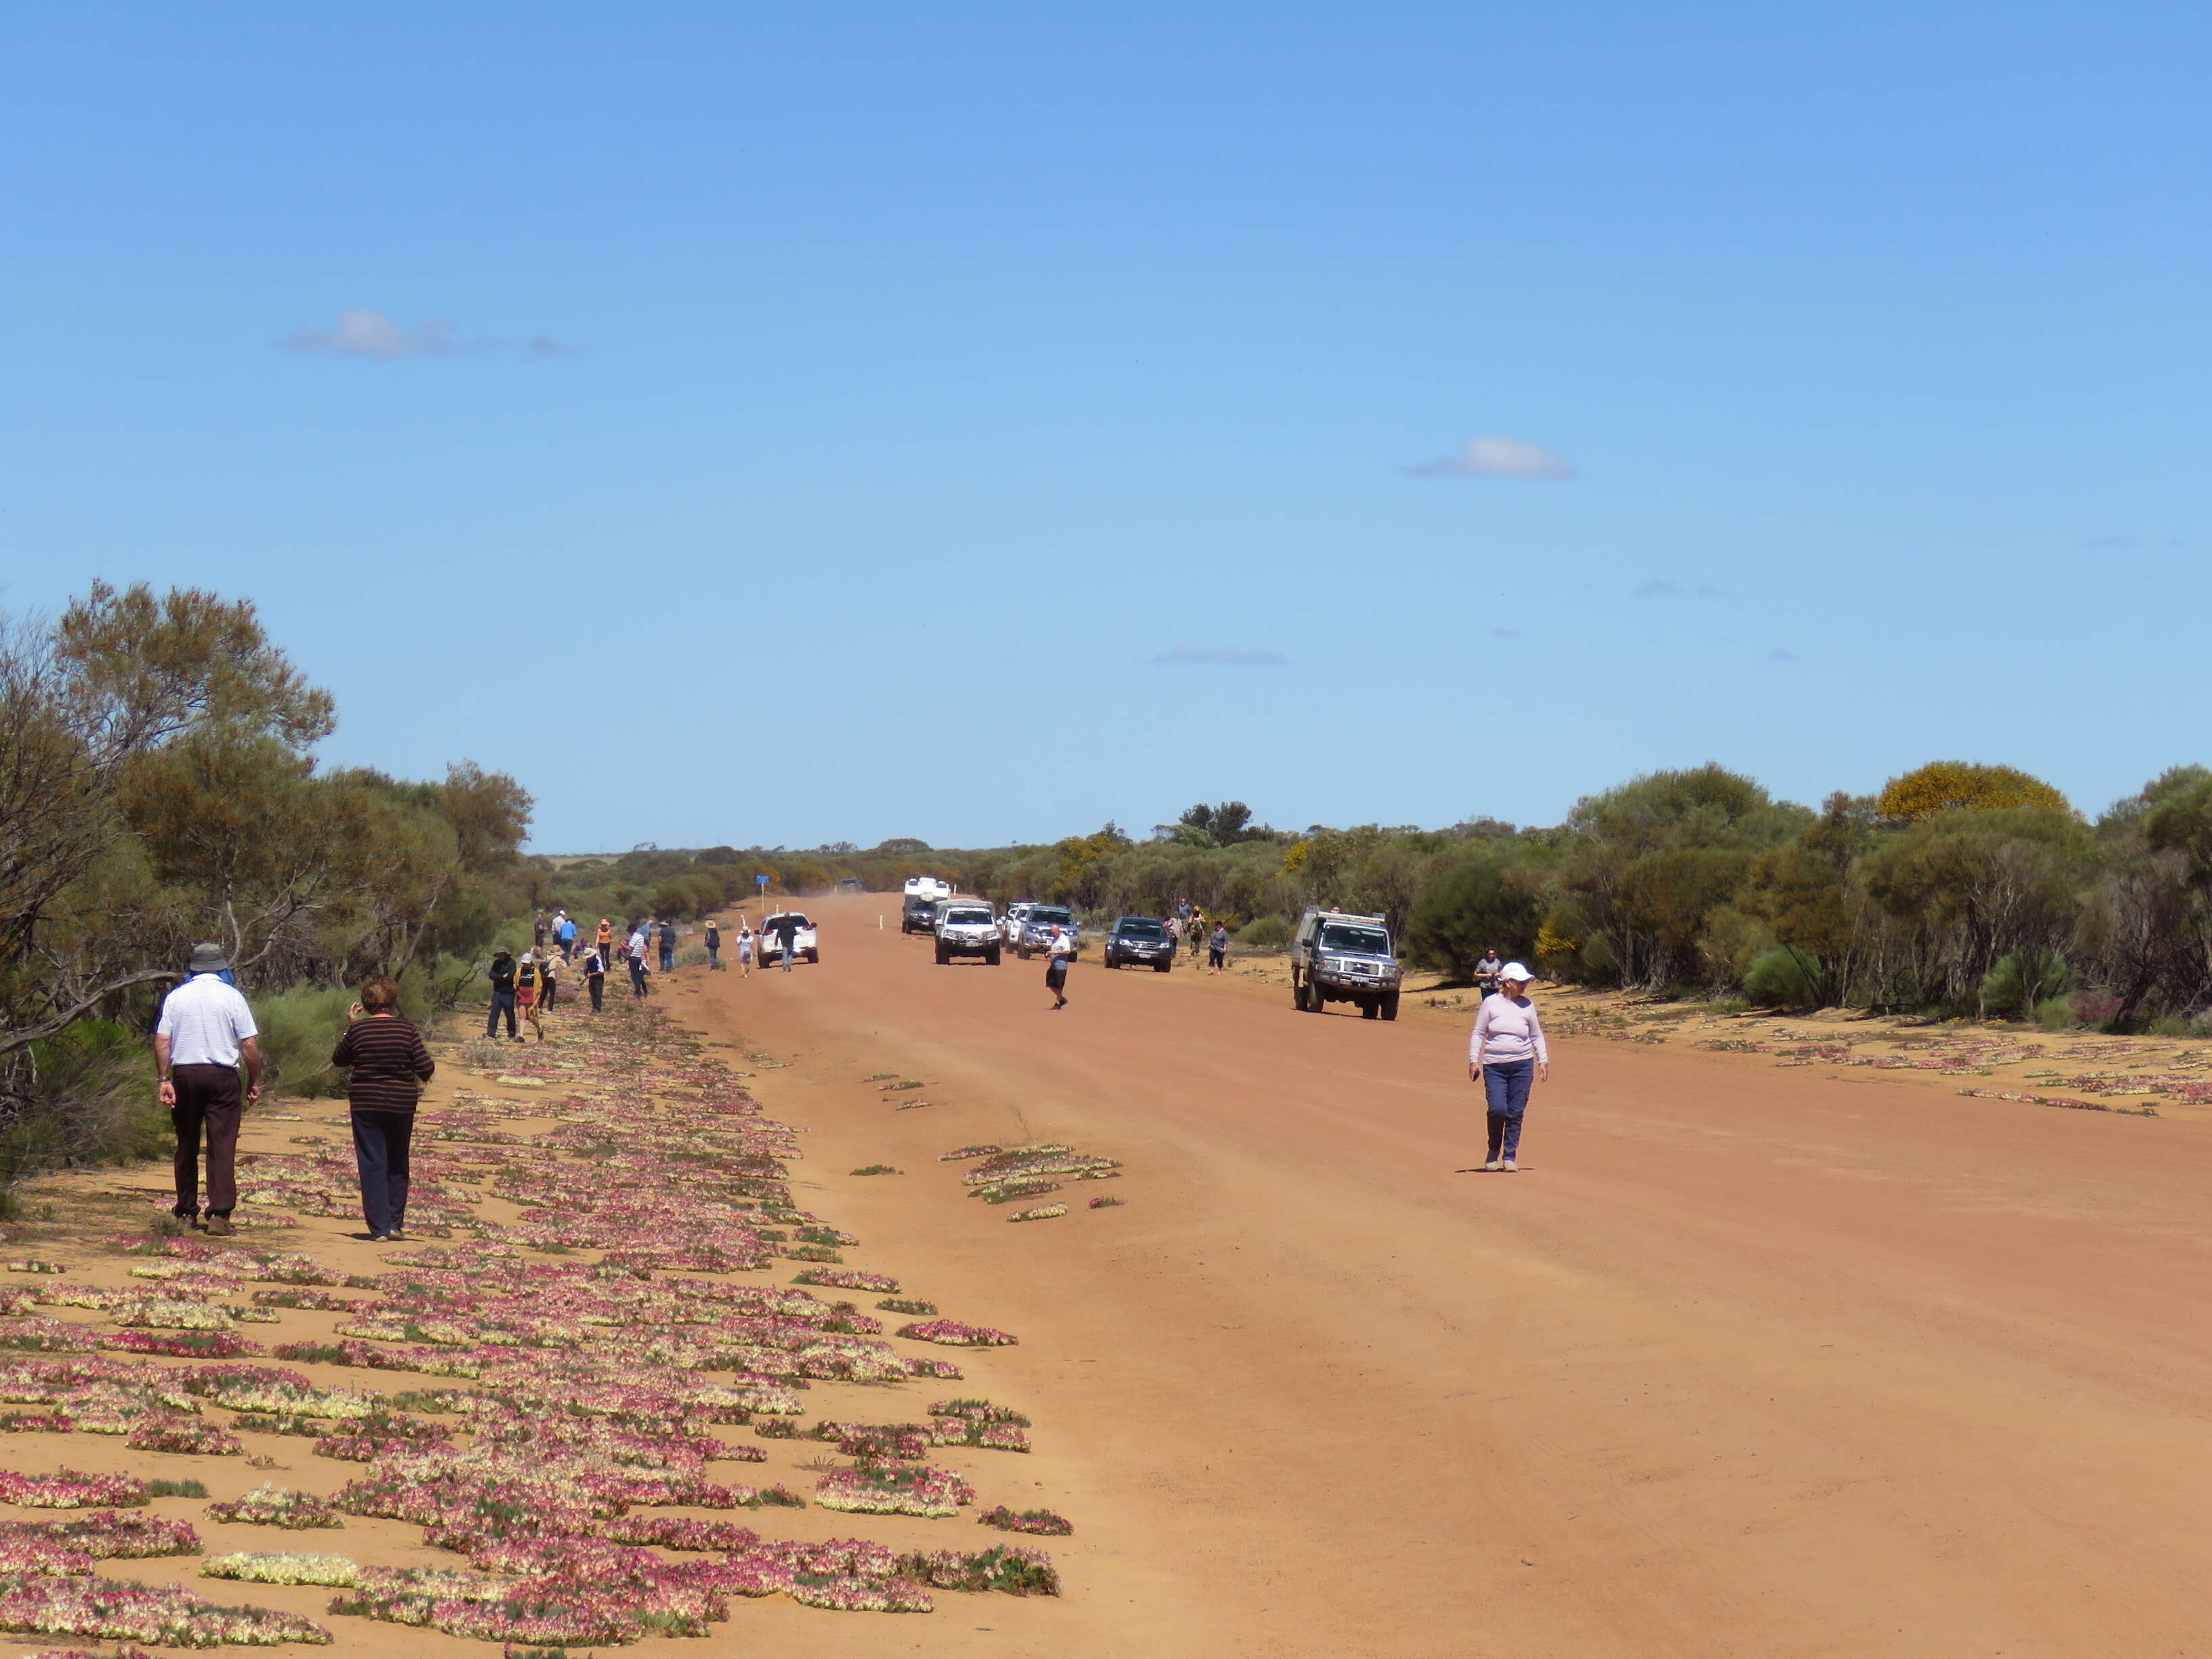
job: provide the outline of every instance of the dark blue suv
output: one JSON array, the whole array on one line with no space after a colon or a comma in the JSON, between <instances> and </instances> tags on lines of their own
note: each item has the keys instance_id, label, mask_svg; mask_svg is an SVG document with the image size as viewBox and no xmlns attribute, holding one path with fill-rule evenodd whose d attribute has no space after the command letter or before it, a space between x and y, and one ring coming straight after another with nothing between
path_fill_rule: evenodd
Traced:
<instances>
[{"instance_id":1,"label":"dark blue suv","mask_svg":"<svg viewBox=\"0 0 2212 1659\"><path fill-rule=\"evenodd\" d=\"M1139 916L1126 916L1117 919L1103 944L1103 964L1109 969L1129 965L1149 965L1160 973L1170 972L1176 952L1176 941L1160 921Z\"/></svg>"}]
</instances>

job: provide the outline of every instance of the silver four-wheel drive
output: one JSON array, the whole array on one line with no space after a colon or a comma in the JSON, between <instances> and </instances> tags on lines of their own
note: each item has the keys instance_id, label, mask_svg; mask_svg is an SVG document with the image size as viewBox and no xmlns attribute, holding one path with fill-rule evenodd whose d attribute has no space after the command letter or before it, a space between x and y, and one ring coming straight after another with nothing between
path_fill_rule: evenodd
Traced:
<instances>
[{"instance_id":1,"label":"silver four-wheel drive","mask_svg":"<svg viewBox=\"0 0 2212 1659\"><path fill-rule=\"evenodd\" d=\"M1291 950L1291 975L1295 1007L1303 1012L1324 1013L1329 1002L1350 1002L1358 1006L1363 1018L1395 1020L1398 1015L1402 975L1384 918L1310 908L1301 917Z\"/></svg>"}]
</instances>

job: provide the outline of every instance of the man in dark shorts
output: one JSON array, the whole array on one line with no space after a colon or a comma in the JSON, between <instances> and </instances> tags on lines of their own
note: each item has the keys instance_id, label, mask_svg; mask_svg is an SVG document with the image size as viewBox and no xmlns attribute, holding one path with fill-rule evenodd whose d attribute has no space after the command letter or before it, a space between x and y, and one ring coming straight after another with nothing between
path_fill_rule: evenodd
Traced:
<instances>
[{"instance_id":1,"label":"man in dark shorts","mask_svg":"<svg viewBox=\"0 0 2212 1659\"><path fill-rule=\"evenodd\" d=\"M1065 930L1058 924L1053 924L1047 945L1049 957L1045 982L1056 999L1053 1007L1055 1012L1067 1005L1064 989L1068 970L1076 952L1076 940L1072 932Z\"/></svg>"}]
</instances>

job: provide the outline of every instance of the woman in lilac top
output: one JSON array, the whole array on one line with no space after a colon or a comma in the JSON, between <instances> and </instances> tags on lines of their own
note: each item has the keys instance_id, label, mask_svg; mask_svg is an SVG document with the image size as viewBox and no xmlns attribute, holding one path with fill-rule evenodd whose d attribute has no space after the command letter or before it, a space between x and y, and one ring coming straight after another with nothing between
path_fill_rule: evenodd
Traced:
<instances>
[{"instance_id":1,"label":"woman in lilac top","mask_svg":"<svg viewBox=\"0 0 2212 1659\"><path fill-rule=\"evenodd\" d=\"M1470 1042L1469 1079L1485 1088L1487 1107L1488 1160L1482 1168L1491 1171L1515 1172L1523 1116L1534 1082L1548 1079L1548 1050L1537 1009L1525 991L1534 977L1525 966L1517 962L1507 963L1498 975L1500 988L1481 1002Z\"/></svg>"}]
</instances>

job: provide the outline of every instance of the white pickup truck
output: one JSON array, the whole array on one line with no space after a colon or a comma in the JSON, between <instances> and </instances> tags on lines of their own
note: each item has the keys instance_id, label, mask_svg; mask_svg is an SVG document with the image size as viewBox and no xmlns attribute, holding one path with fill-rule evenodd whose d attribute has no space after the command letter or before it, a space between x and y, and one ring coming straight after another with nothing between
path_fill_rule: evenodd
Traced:
<instances>
[{"instance_id":1,"label":"white pickup truck","mask_svg":"<svg viewBox=\"0 0 2212 1659\"><path fill-rule=\"evenodd\" d=\"M934 927L936 963L942 966L957 956L981 956L989 966L1000 963L1002 945L998 921L989 900L961 895L939 902Z\"/></svg>"}]
</instances>

